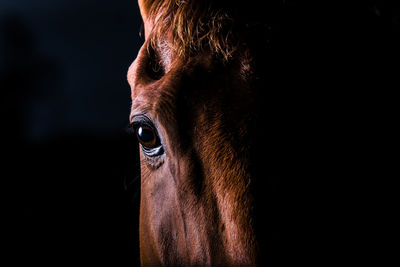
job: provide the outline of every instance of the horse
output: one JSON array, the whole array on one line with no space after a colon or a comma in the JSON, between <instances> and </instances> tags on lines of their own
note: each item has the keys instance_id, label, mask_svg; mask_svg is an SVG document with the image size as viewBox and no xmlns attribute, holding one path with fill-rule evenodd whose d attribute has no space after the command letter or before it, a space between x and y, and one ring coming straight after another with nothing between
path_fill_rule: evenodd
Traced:
<instances>
[{"instance_id":1,"label":"horse","mask_svg":"<svg viewBox=\"0 0 400 267\"><path fill-rule=\"evenodd\" d=\"M142 265L194 265L251 266L282 262L283 254L291 252L308 255L303 231L301 220L306 212L296 212L300 204L310 204L305 190L305 176L314 176L325 167L326 161L319 157L319 144L325 140L324 131L326 125L316 123L327 119L324 105L330 106L330 101L313 102L311 97L316 95L324 99L320 86L329 73L318 67L322 60L319 54L323 49L323 35L313 37L317 27L306 8L300 9L291 1L269 1L261 4L250 0L245 3L226 0L138 0L140 12L143 19L145 40L128 72L132 101L130 123L140 145L140 167L141 171L140 196L140 260ZM298 188L283 190L281 185L283 177L295 177ZM289 233L301 235L287 239L295 242L289 245L280 243ZM300 249L289 249L292 245Z\"/></svg>"}]
</instances>

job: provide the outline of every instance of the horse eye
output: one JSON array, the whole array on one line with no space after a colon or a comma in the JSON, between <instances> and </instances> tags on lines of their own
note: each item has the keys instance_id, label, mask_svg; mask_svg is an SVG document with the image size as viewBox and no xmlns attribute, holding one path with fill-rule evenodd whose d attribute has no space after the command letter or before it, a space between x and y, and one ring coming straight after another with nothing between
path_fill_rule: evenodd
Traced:
<instances>
[{"instance_id":1,"label":"horse eye","mask_svg":"<svg viewBox=\"0 0 400 267\"><path fill-rule=\"evenodd\" d=\"M138 127L136 132L139 143L145 148L147 149L151 149L155 148L159 145L157 136L155 132L152 128L148 126L143 125Z\"/></svg>"},{"instance_id":2,"label":"horse eye","mask_svg":"<svg viewBox=\"0 0 400 267\"><path fill-rule=\"evenodd\" d=\"M139 143L144 154L149 157L161 156L164 152L164 148L161 142L157 131L151 120L145 116L139 115L134 117L133 117L132 121L127 130L135 135Z\"/></svg>"}]
</instances>

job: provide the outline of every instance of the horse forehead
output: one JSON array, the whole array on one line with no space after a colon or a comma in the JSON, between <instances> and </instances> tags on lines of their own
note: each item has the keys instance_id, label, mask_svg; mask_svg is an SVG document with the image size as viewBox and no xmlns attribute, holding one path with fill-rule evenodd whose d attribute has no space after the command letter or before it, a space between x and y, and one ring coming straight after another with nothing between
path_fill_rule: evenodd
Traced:
<instances>
[{"instance_id":1,"label":"horse forehead","mask_svg":"<svg viewBox=\"0 0 400 267\"><path fill-rule=\"evenodd\" d=\"M142 55L139 55L134 61L131 65L128 70L127 77L128 82L131 88L131 97L133 101L137 96L142 95L149 95L153 97L155 94L159 94L163 92L170 91L174 88L170 84L180 79L176 73L178 71L169 71L159 80L152 80L146 72L147 64L146 59L143 59Z\"/></svg>"},{"instance_id":2,"label":"horse forehead","mask_svg":"<svg viewBox=\"0 0 400 267\"><path fill-rule=\"evenodd\" d=\"M187 69L182 65L172 69L159 80L148 80L146 76L142 77L140 73L136 70L141 67L138 67L136 61L130 68L128 72L128 80L131 86L132 110L139 109L154 110L157 108L161 108L165 105L175 105L177 101L190 100L194 100L199 94L199 84L203 84L203 89L205 84L208 90L213 87L213 81L208 79L202 75L194 74L192 69ZM197 103L205 99L204 97L195 99ZM202 73L208 72L202 68Z\"/></svg>"},{"instance_id":3,"label":"horse forehead","mask_svg":"<svg viewBox=\"0 0 400 267\"><path fill-rule=\"evenodd\" d=\"M185 90L180 90L179 79L168 74L160 80L147 83L136 82L133 86L131 84L132 90L131 118L138 114L146 114L165 119L170 119L174 116L176 108L176 102L180 95Z\"/></svg>"}]
</instances>

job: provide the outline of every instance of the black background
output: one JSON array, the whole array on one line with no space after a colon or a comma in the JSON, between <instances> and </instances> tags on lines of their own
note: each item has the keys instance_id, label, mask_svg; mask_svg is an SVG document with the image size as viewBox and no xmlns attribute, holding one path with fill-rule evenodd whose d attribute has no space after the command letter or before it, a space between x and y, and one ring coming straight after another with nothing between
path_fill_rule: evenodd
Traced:
<instances>
[{"instance_id":1,"label":"black background","mask_svg":"<svg viewBox=\"0 0 400 267\"><path fill-rule=\"evenodd\" d=\"M86 263L91 265L112 263L113 266L131 266L138 263L138 199L137 142L125 133L130 110L130 88L126 80L126 73L143 41L139 36L142 23L136 1L128 0L106 1L102 0L58 1L43 0L33 1L1 0L0 5L0 70L2 142L1 148L2 160L1 188L5 213L2 217L5 254L9 256L15 265L23 263L57 266L67 263L71 264Z\"/></svg>"}]
</instances>

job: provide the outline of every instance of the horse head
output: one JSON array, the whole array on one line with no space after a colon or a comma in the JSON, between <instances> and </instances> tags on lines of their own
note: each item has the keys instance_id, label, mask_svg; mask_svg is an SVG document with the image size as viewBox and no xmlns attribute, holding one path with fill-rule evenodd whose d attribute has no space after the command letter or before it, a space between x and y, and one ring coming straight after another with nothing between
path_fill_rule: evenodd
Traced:
<instances>
[{"instance_id":1,"label":"horse head","mask_svg":"<svg viewBox=\"0 0 400 267\"><path fill-rule=\"evenodd\" d=\"M260 105L265 102L256 100L260 93L260 79L255 58L257 42L251 42L247 37L255 31L247 24L238 22L234 9L226 9L217 1L155 1L141 0L139 4L144 24L146 39L128 73L128 78L132 91L132 104L130 120L141 147L140 251L142 264L157 265L209 265L213 264L232 265L256 265L260 247L254 219L257 209L255 203L257 182L259 170L268 157L264 155L263 128L257 121L264 118L259 115Z\"/></svg>"}]
</instances>

